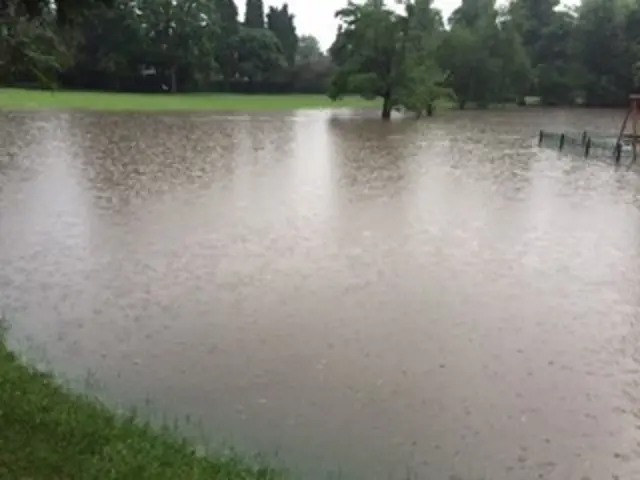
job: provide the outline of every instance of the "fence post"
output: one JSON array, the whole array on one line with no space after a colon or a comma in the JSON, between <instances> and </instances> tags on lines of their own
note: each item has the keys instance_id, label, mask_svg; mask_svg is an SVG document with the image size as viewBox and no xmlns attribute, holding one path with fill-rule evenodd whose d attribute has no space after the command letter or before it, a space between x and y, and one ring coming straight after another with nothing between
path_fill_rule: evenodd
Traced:
<instances>
[{"instance_id":1,"label":"fence post","mask_svg":"<svg viewBox=\"0 0 640 480\"><path fill-rule=\"evenodd\" d=\"M617 142L615 148L615 164L618 165L620 164L622 148L622 146L621 142Z\"/></svg>"},{"instance_id":2,"label":"fence post","mask_svg":"<svg viewBox=\"0 0 640 480\"><path fill-rule=\"evenodd\" d=\"M590 153L591 147L592 142L590 137L589 136L586 140L585 145L585 158L589 158L588 157Z\"/></svg>"}]
</instances>

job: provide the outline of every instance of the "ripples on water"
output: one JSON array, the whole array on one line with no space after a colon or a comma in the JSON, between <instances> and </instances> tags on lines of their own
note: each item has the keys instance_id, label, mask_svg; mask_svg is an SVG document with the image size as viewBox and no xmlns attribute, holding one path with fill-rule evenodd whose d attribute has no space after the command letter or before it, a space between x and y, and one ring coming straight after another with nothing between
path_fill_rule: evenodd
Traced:
<instances>
[{"instance_id":1,"label":"ripples on water","mask_svg":"<svg viewBox=\"0 0 640 480\"><path fill-rule=\"evenodd\" d=\"M341 470L345 478L401 478L408 471L428 479L640 479L639 240L638 177L595 161L573 160L534 148L536 130L556 127L612 131L620 124L619 111L532 111L448 113L433 120L381 123L376 119L339 113L311 112L229 116L42 113L0 114L0 304L12 316L14 336L45 345L53 367L73 377L90 369L112 399L135 405L150 397L154 406L172 416L195 416L210 439L227 441L242 449L273 454L305 478L326 478L327 472Z\"/></svg>"}]
</instances>

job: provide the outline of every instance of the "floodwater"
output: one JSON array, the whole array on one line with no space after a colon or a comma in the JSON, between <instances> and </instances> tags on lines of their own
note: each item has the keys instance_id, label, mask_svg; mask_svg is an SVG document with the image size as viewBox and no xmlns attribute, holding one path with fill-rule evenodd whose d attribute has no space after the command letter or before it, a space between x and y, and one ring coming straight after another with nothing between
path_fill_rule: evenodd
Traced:
<instances>
[{"instance_id":1,"label":"floodwater","mask_svg":"<svg viewBox=\"0 0 640 480\"><path fill-rule=\"evenodd\" d=\"M123 405L144 405L171 418L186 419L184 428L249 453L259 452L303 478L396 479L409 475L430 480L635 479L640 477L640 186L639 176L595 160L572 159L535 148L536 131L567 128L614 132L622 119L621 111L534 110L448 113L431 120L382 123L375 117L355 112L311 112L238 115L178 114L0 113L0 305L11 320L15 345L41 345L51 366L70 379L90 373L106 398Z\"/></svg>"}]
</instances>

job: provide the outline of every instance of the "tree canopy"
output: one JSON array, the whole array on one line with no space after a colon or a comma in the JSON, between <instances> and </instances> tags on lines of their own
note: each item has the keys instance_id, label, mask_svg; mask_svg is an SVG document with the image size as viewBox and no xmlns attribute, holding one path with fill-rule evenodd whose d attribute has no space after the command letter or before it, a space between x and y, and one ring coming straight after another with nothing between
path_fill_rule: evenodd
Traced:
<instances>
[{"instance_id":1,"label":"tree canopy","mask_svg":"<svg viewBox=\"0 0 640 480\"><path fill-rule=\"evenodd\" d=\"M266 9L263 0L244 0L244 17L240 20L235 0L0 0L0 81L5 84L56 84L68 88L138 91L326 92L333 98L354 94L381 99L383 117L388 119L396 108L431 115L440 98L451 98L461 108L517 101L523 104L527 97L538 96L543 104L583 104L597 106L625 105L628 93L640 87L640 0L583 0L574 8L563 8L559 0L511 0L505 4L494 0L462 0L446 22L431 0L351 0L335 13L338 26L334 42L325 54L315 38L298 31L295 15L286 3Z\"/></svg>"}]
</instances>

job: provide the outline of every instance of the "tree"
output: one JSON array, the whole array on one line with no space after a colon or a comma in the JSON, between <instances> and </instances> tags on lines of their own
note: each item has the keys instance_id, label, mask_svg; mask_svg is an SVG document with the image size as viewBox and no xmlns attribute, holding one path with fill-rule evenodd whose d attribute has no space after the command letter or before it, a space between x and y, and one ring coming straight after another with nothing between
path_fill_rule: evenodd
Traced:
<instances>
[{"instance_id":1,"label":"tree","mask_svg":"<svg viewBox=\"0 0 640 480\"><path fill-rule=\"evenodd\" d=\"M494 0L463 0L461 6L453 12L450 18L451 28L442 43L438 52L441 66L447 73L448 84L455 92L460 109L464 109L468 102L474 102L483 107L495 100L501 95L499 84L502 67L502 59L497 51L500 46L500 34L497 24L498 13L496 9Z\"/></svg>"},{"instance_id":2,"label":"tree","mask_svg":"<svg viewBox=\"0 0 640 480\"><path fill-rule=\"evenodd\" d=\"M439 49L439 63L447 73L447 83L455 93L460 109L464 109L469 101L475 101L482 105L486 105L494 95L492 91L492 83L496 80L498 69L486 48L482 44L482 39L478 33L465 25L455 25L446 36Z\"/></svg>"},{"instance_id":3,"label":"tree","mask_svg":"<svg viewBox=\"0 0 640 480\"><path fill-rule=\"evenodd\" d=\"M340 29L336 39L330 50L332 58L339 69L332 83L330 96L335 99L348 92L357 92L366 98L382 97L382 119L389 119L396 101L403 51L403 31L405 24L399 15L386 7L384 0L369 0L361 5L350 2L347 7L335 13L340 22Z\"/></svg>"},{"instance_id":4,"label":"tree","mask_svg":"<svg viewBox=\"0 0 640 480\"><path fill-rule=\"evenodd\" d=\"M265 18L263 0L246 0L245 13L245 17L244 26L250 28L264 28L265 24Z\"/></svg>"},{"instance_id":5,"label":"tree","mask_svg":"<svg viewBox=\"0 0 640 480\"><path fill-rule=\"evenodd\" d=\"M631 66L632 87L635 92L640 88L640 2L637 2L630 7L625 20L625 27L626 53L628 61Z\"/></svg>"},{"instance_id":6,"label":"tree","mask_svg":"<svg viewBox=\"0 0 640 480\"><path fill-rule=\"evenodd\" d=\"M497 18L497 11L495 5L495 0L462 0L461 5L450 15L449 22L451 25L464 26L468 28L472 28L477 26L482 23L495 23Z\"/></svg>"},{"instance_id":7,"label":"tree","mask_svg":"<svg viewBox=\"0 0 640 480\"><path fill-rule=\"evenodd\" d=\"M399 103L419 117L425 112L430 116L434 113L436 99L443 97L453 97L452 89L443 86L446 77L437 63L437 49L443 37L444 28L440 12L433 9L432 0L417 0L413 3L405 4L407 25L404 70L404 76L399 97Z\"/></svg>"},{"instance_id":8,"label":"tree","mask_svg":"<svg viewBox=\"0 0 640 480\"><path fill-rule=\"evenodd\" d=\"M303 35L299 37L298 43L298 47L296 51L296 63L310 62L324 57L320 44L317 38L311 35Z\"/></svg>"},{"instance_id":9,"label":"tree","mask_svg":"<svg viewBox=\"0 0 640 480\"><path fill-rule=\"evenodd\" d=\"M286 62L279 42L272 32L266 29L260 29L241 27L239 32L238 51L238 71L241 79L251 84L257 82L262 82L270 80L283 71L286 66Z\"/></svg>"},{"instance_id":10,"label":"tree","mask_svg":"<svg viewBox=\"0 0 640 480\"><path fill-rule=\"evenodd\" d=\"M576 29L577 58L583 68L584 88L587 105L608 106L626 104L628 92L632 87L632 65L627 53L625 34L625 16L628 12L618 0L584 0L579 8Z\"/></svg>"},{"instance_id":11,"label":"tree","mask_svg":"<svg viewBox=\"0 0 640 480\"><path fill-rule=\"evenodd\" d=\"M100 6L95 7L90 14L83 17L77 27L81 39L76 49L74 66L66 73L72 73L76 77L86 77L96 74L105 80L102 85L110 84L112 88L118 89L123 76L137 75L138 65L144 62L144 53L141 48L143 41L140 19L132 3L127 0L118 0L112 7Z\"/></svg>"},{"instance_id":12,"label":"tree","mask_svg":"<svg viewBox=\"0 0 640 480\"><path fill-rule=\"evenodd\" d=\"M574 103L576 91L584 88L583 76L576 57L576 50L577 46L575 37L576 29L576 18L568 12L558 12L553 17L550 23L543 31L543 35L538 46L538 50L541 60L535 67L535 73L537 92L543 103L549 105Z\"/></svg>"},{"instance_id":13,"label":"tree","mask_svg":"<svg viewBox=\"0 0 640 480\"><path fill-rule=\"evenodd\" d=\"M431 0L403 0L404 12L399 13L387 7L383 0L369 0L362 4L349 3L347 7L337 12L336 16L340 21L340 28L335 41L330 50L331 57L338 68L330 89L330 96L335 99L346 93L356 92L366 98L382 97L382 119L390 119L392 108L402 106L419 114L425 111L432 113L435 99L447 92L441 84L443 76L436 63L436 51L443 32L442 18L439 12L433 9Z\"/></svg>"},{"instance_id":14,"label":"tree","mask_svg":"<svg viewBox=\"0 0 640 480\"><path fill-rule=\"evenodd\" d=\"M295 62L297 47L298 49L298 38L295 27L294 16L289 13L288 6L285 2L282 7L278 8L274 7L270 7L267 16L267 27L276 37L280 42L285 57L289 66L293 66Z\"/></svg>"},{"instance_id":15,"label":"tree","mask_svg":"<svg viewBox=\"0 0 640 480\"><path fill-rule=\"evenodd\" d=\"M529 89L529 93L534 93L541 96L542 102L548 104L571 103L577 80L575 56L573 51L575 22L573 16L567 12L557 11L560 0L513 0L509 7L510 22L522 39L523 46L532 67L532 79Z\"/></svg>"},{"instance_id":16,"label":"tree","mask_svg":"<svg viewBox=\"0 0 640 480\"><path fill-rule=\"evenodd\" d=\"M189 68L193 74L207 75L213 72L214 67L215 43L219 34L218 20L213 4L207 0L139 0L138 6L142 28L143 46L146 52L146 63L169 74L172 93L178 90L177 76L179 69Z\"/></svg>"},{"instance_id":17,"label":"tree","mask_svg":"<svg viewBox=\"0 0 640 480\"><path fill-rule=\"evenodd\" d=\"M219 20L220 28L219 27L220 35L215 47L215 60L218 66L223 79L228 83L234 78L237 72L237 45L239 30L238 13L238 9L234 0L215 0L215 5Z\"/></svg>"},{"instance_id":18,"label":"tree","mask_svg":"<svg viewBox=\"0 0 640 480\"><path fill-rule=\"evenodd\" d=\"M317 38L309 35L304 35L299 38L299 43L296 56L295 64L292 70L292 78L293 86L296 91L312 93L326 93L329 88L331 79L335 73L335 67L330 59L321 49Z\"/></svg>"},{"instance_id":19,"label":"tree","mask_svg":"<svg viewBox=\"0 0 640 480\"><path fill-rule=\"evenodd\" d=\"M509 13L514 27L521 37L523 45L533 67L544 64L547 60L542 43L545 38L546 34L545 30L553 23L557 14L556 9L561 2L558 0L513 0L509 7Z\"/></svg>"},{"instance_id":20,"label":"tree","mask_svg":"<svg viewBox=\"0 0 640 480\"><path fill-rule=\"evenodd\" d=\"M55 15L40 2L18 2L6 1L0 4L0 33L2 37L0 44L0 81L12 81L16 79L34 81L43 86L53 87L55 83L55 74L66 64L71 62L71 44L55 23Z\"/></svg>"},{"instance_id":21,"label":"tree","mask_svg":"<svg viewBox=\"0 0 640 480\"><path fill-rule=\"evenodd\" d=\"M499 28L495 55L501 60L501 65L500 74L497 80L499 85L499 91L503 92L505 97L500 100L512 100L514 96L520 105L525 105L525 97L529 91L534 78L534 72L531 66L529 57L521 37L515 28L514 24L509 21L501 21L498 26Z\"/></svg>"}]
</instances>

